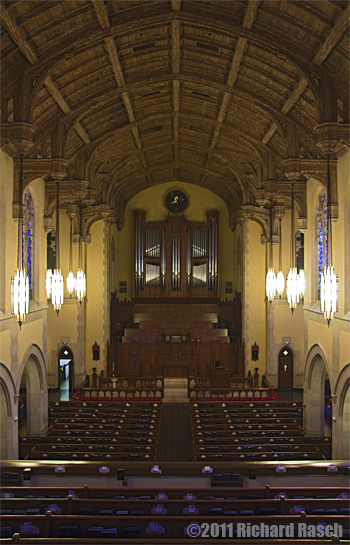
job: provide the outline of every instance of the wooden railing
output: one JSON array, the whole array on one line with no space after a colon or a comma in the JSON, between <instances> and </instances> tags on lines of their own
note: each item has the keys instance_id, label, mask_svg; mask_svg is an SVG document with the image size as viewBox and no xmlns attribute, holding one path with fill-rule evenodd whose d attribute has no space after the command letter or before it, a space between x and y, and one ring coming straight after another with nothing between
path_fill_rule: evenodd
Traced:
<instances>
[{"instance_id":1,"label":"wooden railing","mask_svg":"<svg viewBox=\"0 0 350 545\"><path fill-rule=\"evenodd\" d=\"M89 380L85 380L75 395L75 399L106 399L110 400L115 399L160 399L164 397L164 382L162 377L143 377L137 378L131 376L127 377L98 377L99 385L91 386Z\"/></svg>"},{"instance_id":2,"label":"wooden railing","mask_svg":"<svg viewBox=\"0 0 350 545\"><path fill-rule=\"evenodd\" d=\"M195 386L189 388L188 395L191 400L210 400L219 398L223 400L236 401L262 400L273 400L279 398L272 388L234 388L229 387L223 388L211 388L209 385L200 387Z\"/></svg>"}]
</instances>

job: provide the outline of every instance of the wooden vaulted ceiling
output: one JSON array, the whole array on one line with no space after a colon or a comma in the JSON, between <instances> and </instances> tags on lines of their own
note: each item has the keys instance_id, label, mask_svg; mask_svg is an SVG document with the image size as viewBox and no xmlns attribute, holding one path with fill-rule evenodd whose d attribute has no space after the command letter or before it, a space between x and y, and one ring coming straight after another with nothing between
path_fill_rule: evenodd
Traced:
<instances>
[{"instance_id":1,"label":"wooden vaulted ceiling","mask_svg":"<svg viewBox=\"0 0 350 545\"><path fill-rule=\"evenodd\" d=\"M287 128L289 121L296 124L303 157L320 157L315 129L322 99L318 84L324 74L330 74L339 99L338 122L348 118L349 72L349 0L4 0L1 6L2 35L1 40L2 98L10 109L12 96L19 77L25 72L32 78L30 121L35 125L34 144L27 156L37 157L45 139L51 136L59 119L65 122L65 156L69 163L67 178L74 179L77 157L83 157L89 186L96 190L96 202L122 207L140 190L160 183L176 180L197 184L212 190L224 199L229 209L236 210L244 203L254 203L255 191L268 176L269 164L274 163L274 177L283 178L282 161L287 158Z\"/></svg>"}]
</instances>

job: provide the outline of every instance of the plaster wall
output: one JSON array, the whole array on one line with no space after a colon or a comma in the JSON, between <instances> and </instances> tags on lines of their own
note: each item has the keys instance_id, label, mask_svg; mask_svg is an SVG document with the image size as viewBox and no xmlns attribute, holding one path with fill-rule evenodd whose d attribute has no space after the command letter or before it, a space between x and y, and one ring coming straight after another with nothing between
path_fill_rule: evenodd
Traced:
<instances>
[{"instance_id":1,"label":"plaster wall","mask_svg":"<svg viewBox=\"0 0 350 545\"><path fill-rule=\"evenodd\" d=\"M248 221L245 227L244 243L244 266L243 281L244 285L243 294L243 333L245 344L246 373L250 370L254 374L254 368L258 366L260 378L266 371L266 313L265 290L265 278L266 248L260 243L261 237L261 228L255 221ZM251 347L255 342L259 347L259 361L251 361Z\"/></svg>"},{"instance_id":2,"label":"plaster wall","mask_svg":"<svg viewBox=\"0 0 350 545\"><path fill-rule=\"evenodd\" d=\"M86 371L90 376L92 373L92 367L96 367L98 373L105 368L105 364L107 360L107 348L104 344L104 324L105 318L104 305L105 283L107 276L106 264L104 261L104 253L105 249L104 238L104 221L98 221L92 225L90 230L91 236L91 243L87 248L86 255L87 269L86 267L87 285L87 295L85 305L86 312L85 317L86 322L85 347L85 367ZM92 347L96 341L100 347L100 361L93 361Z\"/></svg>"},{"instance_id":3,"label":"plaster wall","mask_svg":"<svg viewBox=\"0 0 350 545\"><path fill-rule=\"evenodd\" d=\"M18 227L17 221L12 220L13 185L14 173L14 168L13 161L7 154L0 150L0 230L1 252L2 258L0 261L0 318L11 315L11 294L10 290L11 280L17 265L17 243Z\"/></svg>"},{"instance_id":4,"label":"plaster wall","mask_svg":"<svg viewBox=\"0 0 350 545\"><path fill-rule=\"evenodd\" d=\"M16 319L11 310L11 279L17 267L18 223L12 216L13 191L14 179L14 166L13 159L0 150L0 241L1 247L0 278L0 347L1 361L11 373L15 384L20 384L21 363L28 349L33 343L38 346L46 364L47 360L47 319L45 287L46 257L46 237L43 226L45 191L45 185L42 179L36 179L27 186L32 196L34 206L35 222L35 229L33 259L33 297L30 301L29 313L24 321L20 330Z\"/></svg>"}]
</instances>

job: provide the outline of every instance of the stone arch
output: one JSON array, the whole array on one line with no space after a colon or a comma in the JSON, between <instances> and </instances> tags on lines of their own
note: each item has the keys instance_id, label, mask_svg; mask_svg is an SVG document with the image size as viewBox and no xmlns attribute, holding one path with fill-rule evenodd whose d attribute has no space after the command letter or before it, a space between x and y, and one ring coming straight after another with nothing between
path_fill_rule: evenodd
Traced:
<instances>
[{"instance_id":1,"label":"stone arch","mask_svg":"<svg viewBox=\"0 0 350 545\"><path fill-rule=\"evenodd\" d=\"M333 459L349 460L350 456L350 363L344 367L339 375L332 400L332 413L333 421L332 436L333 434L332 449Z\"/></svg>"},{"instance_id":2,"label":"stone arch","mask_svg":"<svg viewBox=\"0 0 350 545\"><path fill-rule=\"evenodd\" d=\"M48 424L48 405L47 382L47 371L44 357L39 347L33 344L29 346L24 355L21 363L16 386L16 393L18 394L20 390L21 378L26 366L26 394L27 416L27 436L39 436L46 435Z\"/></svg>"},{"instance_id":3,"label":"stone arch","mask_svg":"<svg viewBox=\"0 0 350 545\"><path fill-rule=\"evenodd\" d=\"M15 386L11 374L8 369L4 364L0 363L0 457L2 460L9 459L18 459L18 440L17 436L18 432L18 420L16 412L16 403Z\"/></svg>"},{"instance_id":4,"label":"stone arch","mask_svg":"<svg viewBox=\"0 0 350 545\"><path fill-rule=\"evenodd\" d=\"M304 398L303 402L304 410L304 432L306 436L324 436L324 397L325 375L325 370L327 370L330 382L331 392L334 392L334 387L331 370L328 360L321 346L316 343L309 351L306 361L304 376Z\"/></svg>"}]
</instances>

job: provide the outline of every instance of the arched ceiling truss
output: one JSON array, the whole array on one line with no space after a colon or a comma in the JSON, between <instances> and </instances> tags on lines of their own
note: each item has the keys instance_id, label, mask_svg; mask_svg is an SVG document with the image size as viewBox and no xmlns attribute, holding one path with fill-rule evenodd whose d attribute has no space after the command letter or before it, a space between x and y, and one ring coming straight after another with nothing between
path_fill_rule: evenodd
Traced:
<instances>
[{"instance_id":1,"label":"arched ceiling truss","mask_svg":"<svg viewBox=\"0 0 350 545\"><path fill-rule=\"evenodd\" d=\"M320 133L316 127L325 123L349 124L349 4L347 0L205 0L4 0L1 4L1 86L2 145L16 153L21 152L52 178L58 177L70 183L85 180L89 189L88 206L110 206L112 216L121 218L127 202L143 188L174 180L190 182L211 189L225 201L232 218L244 205L255 206L256 191L272 181L285 189L285 177L292 179L291 160L311 161L324 159L325 145L319 147ZM341 154L348 143L343 131L331 150ZM310 178L310 162L307 169L299 161L292 172ZM22 131L20 140L12 135L11 124Z\"/></svg>"}]
</instances>

